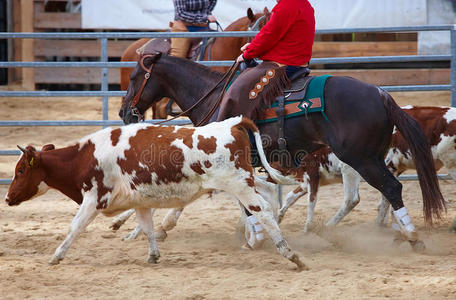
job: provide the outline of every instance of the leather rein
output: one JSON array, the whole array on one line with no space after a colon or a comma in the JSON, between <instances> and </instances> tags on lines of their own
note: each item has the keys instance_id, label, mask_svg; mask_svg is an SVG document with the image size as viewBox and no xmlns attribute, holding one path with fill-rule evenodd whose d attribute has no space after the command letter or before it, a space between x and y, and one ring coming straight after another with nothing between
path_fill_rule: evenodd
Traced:
<instances>
[{"instance_id":1,"label":"leather rein","mask_svg":"<svg viewBox=\"0 0 456 300\"><path fill-rule=\"evenodd\" d=\"M155 123L156 124L162 124L169 121L174 120L182 116L184 116L205 100L225 79L227 79L221 92L217 100L211 109L195 126L200 126L206 124L210 119L213 115L219 106L225 92L226 88L233 77L237 68L239 64L235 61L230 68L216 84L203 96L197 101L189 108L175 117ZM154 57L154 54L146 54L141 56L138 63L145 72L144 79L138 92L135 96L131 104L132 115L138 117L138 120L143 121L145 116L141 114L136 106L138 103L152 71L155 64L153 62L150 67L146 68L144 64L144 60L149 57Z\"/></svg>"},{"instance_id":2,"label":"leather rein","mask_svg":"<svg viewBox=\"0 0 456 300\"><path fill-rule=\"evenodd\" d=\"M147 54L140 57L138 64L139 63L142 69L146 72L144 76L144 79L138 92L135 96L130 106L131 107L132 115L137 116L139 121L143 121L145 116L141 114L136 106L139 101L143 91L152 71L155 64L153 62L149 68L144 67L144 60L149 57L153 57L155 56L151 54Z\"/></svg>"}]
</instances>

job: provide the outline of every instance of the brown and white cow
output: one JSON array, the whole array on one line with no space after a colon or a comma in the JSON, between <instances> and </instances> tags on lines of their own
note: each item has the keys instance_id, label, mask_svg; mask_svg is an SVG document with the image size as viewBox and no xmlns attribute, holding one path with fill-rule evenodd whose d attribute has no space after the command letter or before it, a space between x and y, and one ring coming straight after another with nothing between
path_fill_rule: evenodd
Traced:
<instances>
[{"instance_id":1,"label":"brown and white cow","mask_svg":"<svg viewBox=\"0 0 456 300\"><path fill-rule=\"evenodd\" d=\"M336 215L325 225L335 225L343 219L359 202L358 186L361 178L358 173L337 158L327 146L306 156L298 168L290 170L281 170L282 174L295 178L300 186L286 196L286 202L279 212L279 221L283 219L285 212L298 198L309 192L308 204L308 214L305 227L306 231L312 222L313 213L317 198L318 186L338 182L343 182L345 195L343 203ZM406 106L401 108L417 120L423 128L430 144L435 164L437 170L444 166L456 182L456 108L447 107L411 106ZM409 148L403 137L395 128L393 134L391 147L386 156L385 161L390 170L397 176L409 169L416 169ZM386 199L382 198L379 207L376 223L382 225L387 223L389 203ZM456 217L453 226L456 230Z\"/></svg>"},{"instance_id":2,"label":"brown and white cow","mask_svg":"<svg viewBox=\"0 0 456 300\"><path fill-rule=\"evenodd\" d=\"M156 263L159 257L159 251L155 238L151 208L169 208L184 207L202 195L214 189L224 190L231 194L259 220L274 242L279 252L302 270L305 266L295 252L290 249L279 228L268 203L256 192L253 169L250 162L250 145L248 129L254 133L261 161L274 178L280 178L279 173L270 167L265 157L258 130L252 121L241 117L237 117L196 128L190 128L175 126L155 126L142 123L125 126L117 129L107 128L85 137L75 144L66 148L56 149L52 146L46 146L40 151L36 151L32 146L27 147L16 166L14 177L6 198L7 205L16 205L44 193L50 188L57 189L81 205L72 222L69 234L57 249L50 263L57 264L62 260L75 238L100 212L107 216L112 216L131 208L135 209L138 222L149 241L148 262Z\"/></svg>"}]
</instances>

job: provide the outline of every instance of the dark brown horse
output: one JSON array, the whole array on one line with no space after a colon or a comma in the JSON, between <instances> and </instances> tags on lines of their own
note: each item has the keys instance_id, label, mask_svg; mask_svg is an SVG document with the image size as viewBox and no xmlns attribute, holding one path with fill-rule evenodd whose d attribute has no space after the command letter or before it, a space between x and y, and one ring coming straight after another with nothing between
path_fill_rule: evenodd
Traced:
<instances>
[{"instance_id":1,"label":"dark brown horse","mask_svg":"<svg viewBox=\"0 0 456 300\"><path fill-rule=\"evenodd\" d=\"M240 48L249 41L249 37L227 37L225 38L215 38L213 44L205 52L203 61L210 60L214 61L219 60L232 60L241 54ZM252 26L257 26L256 30L258 30L266 23L269 18L270 14L269 10L265 7L263 13L254 14L252 10L248 8L246 17L240 18L228 26L225 30L228 31L244 31L251 30ZM143 38L134 42L122 53L121 62L136 61L139 59L139 55L136 50L141 47L151 39ZM163 99L152 106L153 114L153 119L166 119L167 116L169 99ZM127 90L129 83L129 77L134 68L121 68L120 72L120 84L121 90ZM226 71L227 67L214 67L211 69L222 72ZM267 16L263 19L256 25L256 22L263 16Z\"/></svg>"},{"instance_id":2,"label":"dark brown horse","mask_svg":"<svg viewBox=\"0 0 456 300\"><path fill-rule=\"evenodd\" d=\"M329 145L338 158L351 166L372 186L380 191L391 204L394 210L406 213L396 216L401 224L399 238L409 241L414 249L422 249L424 245L419 239L416 231L408 216L402 200L402 185L391 173L386 166L384 160L385 154L391 142L393 126L397 126L409 145L416 164L423 198L423 208L425 220L431 224L433 216L439 218L445 207L445 202L441 194L429 145L421 127L415 120L402 111L389 94L376 86L349 77L333 76L328 79L325 88L326 115L329 122L320 114L285 119L285 134L289 153L298 161L303 152L312 153L325 145ZM157 53L143 56L132 74L130 84L121 110L119 114L125 123L138 122L138 117L155 102L164 97L171 97L185 111L191 107L223 78L221 74L194 62ZM278 160L278 129L275 123L258 124L263 135L267 137L265 148L270 161ZM194 124L198 124L212 108L224 84L220 84L212 94L187 114ZM150 72L149 81L144 81L146 70ZM137 114L132 113L132 101L136 98L134 110ZM213 115L211 122L217 117Z\"/></svg>"}]
</instances>

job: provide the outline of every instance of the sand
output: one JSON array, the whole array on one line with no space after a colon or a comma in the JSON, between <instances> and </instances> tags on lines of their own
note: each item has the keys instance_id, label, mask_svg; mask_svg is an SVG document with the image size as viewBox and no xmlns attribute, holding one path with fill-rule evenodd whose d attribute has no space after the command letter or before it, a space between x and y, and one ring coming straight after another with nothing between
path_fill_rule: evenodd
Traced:
<instances>
[{"instance_id":1,"label":"sand","mask_svg":"<svg viewBox=\"0 0 456 300\"><path fill-rule=\"evenodd\" d=\"M365 183L360 186L361 203L336 228L329 230L323 226L337 210L343 198L343 188L340 184L322 187L316 209L316 225L313 232L306 234L302 232L306 210L305 198L290 209L281 226L284 235L311 270L297 273L294 265L279 255L271 241L267 240L263 249L255 251L241 249L242 235L237 228L239 210L227 193L219 193L211 198L202 198L186 208L175 230L169 232L167 241L158 243L162 257L157 265L146 264L148 247L146 238L142 236L132 241L121 240L136 224L133 216L117 233L110 230L111 219L100 215L75 242L62 262L56 266L48 266L48 261L65 236L78 206L59 192L53 191L16 207L9 207L4 203L0 205L0 282L2 299L66 299L73 298L96 299L281 299L370 299L375 298L412 299L456 299L456 234L448 232L448 228L456 213L456 189L453 181L440 181L443 194L448 202L448 216L432 228L426 228L423 223L421 194L417 182L404 182L403 197L427 250L424 254L415 254L407 243L398 247L392 246L392 229L377 228L373 223L380 194ZM98 98L76 99L66 98L62 99L0 98L0 119L5 120L56 120L101 119L101 102ZM61 127L9 128L0 129L0 149L15 149L16 145L32 144L39 147L49 142L61 147L97 129L93 127ZM448 92L394 93L399 104L446 105L450 102ZM17 157L0 157L0 178L12 177ZM116 119L120 99L111 99L110 119ZM166 211L160 209L155 219L158 224ZM0 194L6 194L8 186L0 186ZM295 187L285 185L283 194Z\"/></svg>"}]
</instances>

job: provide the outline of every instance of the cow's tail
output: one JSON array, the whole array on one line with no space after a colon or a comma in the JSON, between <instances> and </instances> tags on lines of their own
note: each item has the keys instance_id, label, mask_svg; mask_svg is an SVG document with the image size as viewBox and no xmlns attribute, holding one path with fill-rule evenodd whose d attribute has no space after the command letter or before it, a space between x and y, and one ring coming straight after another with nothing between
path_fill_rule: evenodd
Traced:
<instances>
[{"instance_id":1,"label":"cow's tail","mask_svg":"<svg viewBox=\"0 0 456 300\"><path fill-rule=\"evenodd\" d=\"M280 171L272 167L268 162L263 148L261 136L259 131L257 127L252 120L247 118L243 117L239 125L248 130L249 130L253 133L259 157L263 166L269 174L272 179L276 182L282 184L297 184L297 181L292 178L282 175Z\"/></svg>"},{"instance_id":2,"label":"cow's tail","mask_svg":"<svg viewBox=\"0 0 456 300\"><path fill-rule=\"evenodd\" d=\"M432 224L433 216L440 219L442 211L446 211L446 204L440 190L430 146L424 133L419 123L400 108L386 91L379 89L381 97L390 120L398 129L408 144L410 148L418 176L423 198L423 211L425 220L428 224Z\"/></svg>"}]
</instances>

